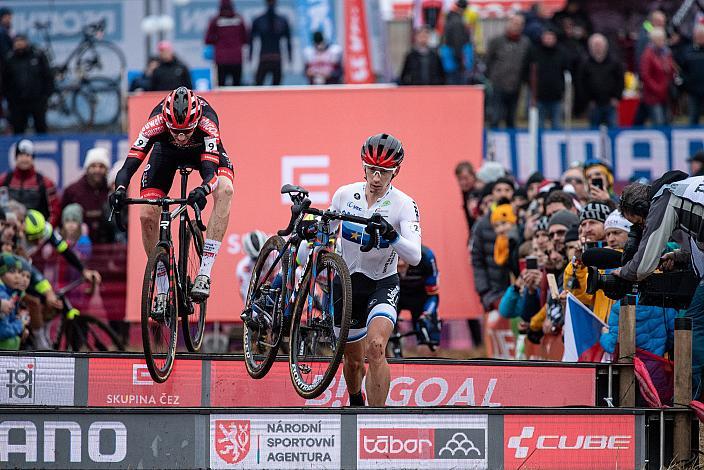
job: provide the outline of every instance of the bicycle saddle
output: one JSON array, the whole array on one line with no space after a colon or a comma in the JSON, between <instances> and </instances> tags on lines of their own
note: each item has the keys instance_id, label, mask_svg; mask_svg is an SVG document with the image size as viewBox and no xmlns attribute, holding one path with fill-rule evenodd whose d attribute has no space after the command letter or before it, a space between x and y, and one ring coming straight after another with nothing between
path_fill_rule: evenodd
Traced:
<instances>
[{"instance_id":1,"label":"bicycle saddle","mask_svg":"<svg viewBox=\"0 0 704 470\"><path fill-rule=\"evenodd\" d=\"M285 184L281 189L281 194L301 193L302 194L307 196L309 194L307 190L299 186L289 184Z\"/></svg>"}]
</instances>

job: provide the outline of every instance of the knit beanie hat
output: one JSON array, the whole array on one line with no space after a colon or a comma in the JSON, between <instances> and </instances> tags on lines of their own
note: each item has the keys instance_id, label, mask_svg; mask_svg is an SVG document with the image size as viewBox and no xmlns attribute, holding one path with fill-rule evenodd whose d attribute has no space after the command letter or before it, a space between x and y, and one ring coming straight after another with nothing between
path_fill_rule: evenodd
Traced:
<instances>
[{"instance_id":1,"label":"knit beanie hat","mask_svg":"<svg viewBox=\"0 0 704 470\"><path fill-rule=\"evenodd\" d=\"M604 224L604 230L613 229L618 229L626 232L630 232L631 223L621 215L620 211L615 210L608 216Z\"/></svg>"},{"instance_id":2,"label":"knit beanie hat","mask_svg":"<svg viewBox=\"0 0 704 470\"><path fill-rule=\"evenodd\" d=\"M583 209L580 214L580 223L585 220L595 220L601 222L605 222L612 211L610 207L603 203L596 201L592 201L585 205Z\"/></svg>"},{"instance_id":3,"label":"knit beanie hat","mask_svg":"<svg viewBox=\"0 0 704 470\"><path fill-rule=\"evenodd\" d=\"M0 276L6 274L9 270L13 269L21 269L21 263L19 259L15 256L8 253L4 253L0 255Z\"/></svg>"},{"instance_id":4,"label":"knit beanie hat","mask_svg":"<svg viewBox=\"0 0 704 470\"><path fill-rule=\"evenodd\" d=\"M538 232L546 232L548 231L549 221L548 217L544 216L538 220L535 231Z\"/></svg>"},{"instance_id":5,"label":"knit beanie hat","mask_svg":"<svg viewBox=\"0 0 704 470\"><path fill-rule=\"evenodd\" d=\"M613 172L610 167L606 164L598 160L590 160L585 162L584 169L586 174L586 169L597 167L600 171L606 175L607 179L607 183L609 187L612 187L614 183L614 179Z\"/></svg>"},{"instance_id":6,"label":"knit beanie hat","mask_svg":"<svg viewBox=\"0 0 704 470\"><path fill-rule=\"evenodd\" d=\"M104 165L109 172L111 166L110 159L108 152L105 148L99 147L95 147L88 150L83 166L84 170L88 168L91 164L98 163Z\"/></svg>"},{"instance_id":7,"label":"knit beanie hat","mask_svg":"<svg viewBox=\"0 0 704 470\"><path fill-rule=\"evenodd\" d=\"M498 204L493 210L491 214L490 219L491 223L493 224L501 222L507 222L513 224L517 223L517 218L513 211L511 204Z\"/></svg>"},{"instance_id":8,"label":"knit beanie hat","mask_svg":"<svg viewBox=\"0 0 704 470\"><path fill-rule=\"evenodd\" d=\"M62 212L62 224L71 221L77 222L82 225L83 219L83 208L77 203L73 203L66 206Z\"/></svg>"},{"instance_id":9,"label":"knit beanie hat","mask_svg":"<svg viewBox=\"0 0 704 470\"><path fill-rule=\"evenodd\" d=\"M562 225L568 228L574 225L579 225L580 221L576 215L569 211L565 210L561 210L552 215L552 217L550 218L548 226L558 225Z\"/></svg>"}]
</instances>

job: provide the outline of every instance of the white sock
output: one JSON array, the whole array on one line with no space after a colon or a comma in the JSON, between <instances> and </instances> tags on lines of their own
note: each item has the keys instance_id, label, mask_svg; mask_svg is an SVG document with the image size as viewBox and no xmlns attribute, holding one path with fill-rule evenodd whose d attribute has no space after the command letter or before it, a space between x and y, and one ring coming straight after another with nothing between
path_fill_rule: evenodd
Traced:
<instances>
[{"instance_id":1,"label":"white sock","mask_svg":"<svg viewBox=\"0 0 704 470\"><path fill-rule=\"evenodd\" d=\"M159 261L157 265L157 276L156 280L157 294L164 294L168 293L169 287L169 282L166 268L163 262Z\"/></svg>"},{"instance_id":2,"label":"white sock","mask_svg":"<svg viewBox=\"0 0 704 470\"><path fill-rule=\"evenodd\" d=\"M210 239L206 239L204 244L203 251L203 255L198 275L204 275L210 277L212 268L216 257L221 245L221 242Z\"/></svg>"}]
</instances>

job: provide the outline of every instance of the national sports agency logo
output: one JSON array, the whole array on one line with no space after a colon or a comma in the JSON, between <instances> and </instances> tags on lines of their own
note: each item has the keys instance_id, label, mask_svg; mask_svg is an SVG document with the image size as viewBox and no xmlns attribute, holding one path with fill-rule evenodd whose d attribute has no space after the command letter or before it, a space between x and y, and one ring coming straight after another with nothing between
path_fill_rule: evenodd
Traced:
<instances>
[{"instance_id":1,"label":"national sports agency logo","mask_svg":"<svg viewBox=\"0 0 704 470\"><path fill-rule=\"evenodd\" d=\"M219 457L229 464L234 464L243 460L249 454L251 438L251 425L249 420L215 420L215 448Z\"/></svg>"},{"instance_id":2,"label":"national sports agency logo","mask_svg":"<svg viewBox=\"0 0 704 470\"><path fill-rule=\"evenodd\" d=\"M633 416L602 416L584 415L562 416L524 416L505 416L505 468L514 469L526 466L544 468L600 468L618 462L618 467L629 468L635 467L635 425Z\"/></svg>"}]
</instances>

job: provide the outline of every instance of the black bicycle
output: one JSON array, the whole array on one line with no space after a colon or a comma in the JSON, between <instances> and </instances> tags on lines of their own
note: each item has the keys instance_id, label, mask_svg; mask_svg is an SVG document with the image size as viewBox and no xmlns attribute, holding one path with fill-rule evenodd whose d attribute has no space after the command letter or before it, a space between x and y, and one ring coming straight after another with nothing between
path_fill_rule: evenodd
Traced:
<instances>
[{"instance_id":1,"label":"black bicycle","mask_svg":"<svg viewBox=\"0 0 704 470\"><path fill-rule=\"evenodd\" d=\"M191 299L191 291L201 263L204 241L202 233L207 229L201 219L201 210L194 206L194 220L189 217L186 194L188 176L193 169L186 166L178 166L181 177L181 198L164 197L155 199L129 198L124 201L128 205L155 205L161 207L158 242L149 255L143 279L141 306L141 320L143 347L147 366L154 381L160 383L166 381L171 372L175 358L178 334L178 320L180 316L186 346L189 351L198 352L203 342L207 301L197 302ZM178 249L178 260L171 233L171 224L175 218L179 218ZM117 212L118 223L121 227L120 212ZM179 206L170 212L171 205Z\"/></svg>"},{"instance_id":2,"label":"black bicycle","mask_svg":"<svg viewBox=\"0 0 704 470\"><path fill-rule=\"evenodd\" d=\"M43 38L45 55L51 64L56 84L56 89L49 99L48 105L47 120L56 128L107 126L117 122L122 109L122 95L120 86L126 67L126 60L123 53L116 44L102 39L106 24L104 20L86 25L82 32L82 39L61 64L53 65L55 59L49 32L51 28L51 22L35 22L35 28Z\"/></svg>"},{"instance_id":3,"label":"black bicycle","mask_svg":"<svg viewBox=\"0 0 704 470\"><path fill-rule=\"evenodd\" d=\"M348 268L342 257L333 252L334 240L330 235L330 223L335 220L352 222L366 226L373 220L311 207L305 188L286 184L281 190L281 194L288 194L293 202L291 218L288 227L269 238L262 248L254 267L243 314L245 363L249 375L256 379L264 377L271 368L283 340L287 335L289 340L289 369L293 385L299 395L307 399L315 398L324 392L335 375L342 359L349 329L352 305L351 279ZM367 251L378 245L379 236L378 229L372 229L369 233L359 234L367 240L360 250ZM296 260L301 245L310 246L301 274L298 272ZM314 220L306 215L319 218Z\"/></svg>"},{"instance_id":4,"label":"black bicycle","mask_svg":"<svg viewBox=\"0 0 704 470\"><path fill-rule=\"evenodd\" d=\"M84 277L75 280L56 292L57 298L62 302L63 306L58 315L49 322L48 329L49 338L54 350L63 351L86 351L97 352L124 351L125 347L116 334L108 325L96 317L86 314L75 308L70 301L67 294L85 283ZM94 283L85 294L90 295L96 287Z\"/></svg>"}]
</instances>

